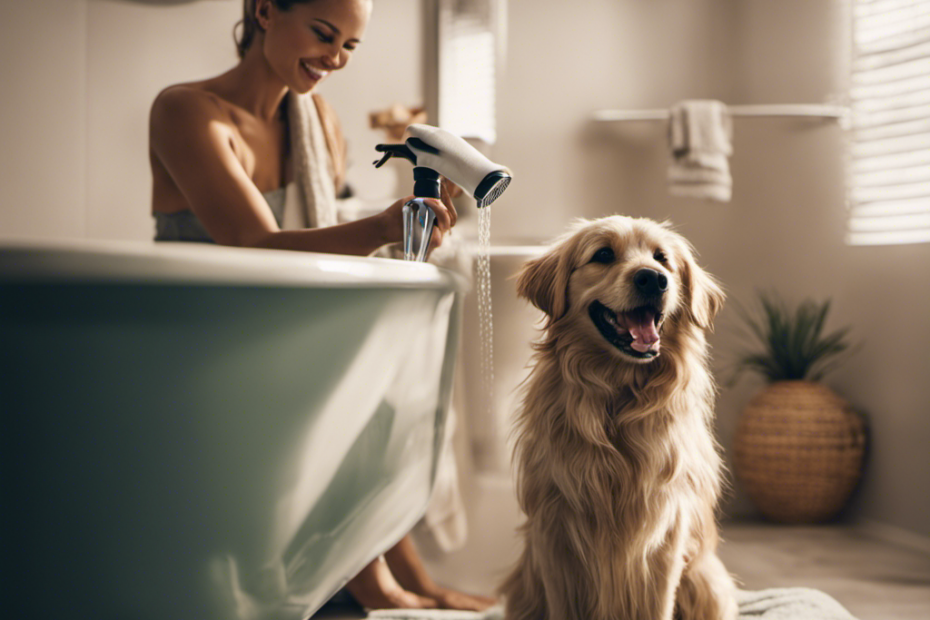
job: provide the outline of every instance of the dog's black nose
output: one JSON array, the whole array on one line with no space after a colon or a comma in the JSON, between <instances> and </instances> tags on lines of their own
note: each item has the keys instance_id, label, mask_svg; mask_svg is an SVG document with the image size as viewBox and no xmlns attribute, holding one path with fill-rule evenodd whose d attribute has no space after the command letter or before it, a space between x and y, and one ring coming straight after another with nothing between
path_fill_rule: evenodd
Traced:
<instances>
[{"instance_id":1,"label":"dog's black nose","mask_svg":"<svg viewBox=\"0 0 930 620\"><path fill-rule=\"evenodd\" d=\"M653 269L644 268L636 272L633 279L637 290L644 296L649 298L661 296L668 288L668 280L666 276Z\"/></svg>"}]
</instances>

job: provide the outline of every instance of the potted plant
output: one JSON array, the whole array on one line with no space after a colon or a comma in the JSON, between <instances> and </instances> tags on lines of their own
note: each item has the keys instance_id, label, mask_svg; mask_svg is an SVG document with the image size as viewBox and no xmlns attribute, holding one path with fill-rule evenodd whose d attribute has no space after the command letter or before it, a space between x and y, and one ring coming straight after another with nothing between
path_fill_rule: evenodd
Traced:
<instances>
[{"instance_id":1,"label":"potted plant","mask_svg":"<svg viewBox=\"0 0 930 620\"><path fill-rule=\"evenodd\" d=\"M866 441L865 424L850 405L818 380L841 361L840 354L849 350L848 327L824 336L823 329L831 302L804 301L792 311L774 295L762 293L760 297L761 311L751 312L738 307L743 322L757 343L753 350L744 351L737 360L733 383L746 371L759 372L769 384L752 398L740 416L734 446L734 462L737 476L757 509L770 520L793 523L811 523L829 520L843 508L860 477Z\"/></svg>"}]
</instances>

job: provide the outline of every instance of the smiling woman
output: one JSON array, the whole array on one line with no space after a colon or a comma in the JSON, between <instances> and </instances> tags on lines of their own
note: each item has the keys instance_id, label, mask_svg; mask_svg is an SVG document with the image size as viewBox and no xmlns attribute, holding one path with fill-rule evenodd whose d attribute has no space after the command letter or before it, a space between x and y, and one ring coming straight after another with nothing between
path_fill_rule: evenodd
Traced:
<instances>
[{"instance_id":1,"label":"smiling woman","mask_svg":"<svg viewBox=\"0 0 930 620\"><path fill-rule=\"evenodd\" d=\"M175 85L163 90L153 103L150 119L150 156L153 178L153 205L157 240L214 242L229 245L364 255L401 238L401 210L407 196L373 217L336 226L335 198L344 187L345 145L334 111L312 90L324 79L346 67L364 35L371 14L372 0L245 0L241 34L237 41L240 63L222 75L202 81ZM450 202L431 201L440 224L432 243L438 244L457 218Z\"/></svg>"}]
</instances>

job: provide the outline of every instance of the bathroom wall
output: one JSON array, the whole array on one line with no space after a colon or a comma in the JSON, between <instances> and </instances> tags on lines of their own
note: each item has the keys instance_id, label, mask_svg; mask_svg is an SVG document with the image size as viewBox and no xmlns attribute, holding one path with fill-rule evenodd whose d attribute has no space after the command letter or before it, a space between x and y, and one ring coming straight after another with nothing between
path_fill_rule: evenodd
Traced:
<instances>
[{"instance_id":1,"label":"bathroom wall","mask_svg":"<svg viewBox=\"0 0 930 620\"><path fill-rule=\"evenodd\" d=\"M170 5L108 0L87 0L86 90L87 108L86 159L87 163L86 236L93 238L151 240L154 228L150 214L151 196L151 177L148 155L148 112L155 97L166 85L211 77L234 65L236 58L232 35L233 24L241 17L241 3L234 0L212 0Z\"/></svg>"},{"instance_id":2,"label":"bathroom wall","mask_svg":"<svg viewBox=\"0 0 930 620\"><path fill-rule=\"evenodd\" d=\"M0 81L3 85L3 95L0 99L0 203L0 235L71 237L84 235L85 151L85 12L83 3L70 0L47 0L43 2L4 2L0 7Z\"/></svg>"},{"instance_id":3,"label":"bathroom wall","mask_svg":"<svg viewBox=\"0 0 930 620\"><path fill-rule=\"evenodd\" d=\"M668 159L663 122L593 123L589 113L602 108L661 108L683 98L717 98L732 104L825 103L844 91L849 60L849 6L842 0L639 1L585 0L568 12L562 3L509 0L508 74L499 87L499 142L493 155L515 169L515 182L493 214L493 238L530 241L555 235L575 216L593 217L616 213L672 220L700 251L700 262L724 282L730 297L713 338L716 371L725 380L740 339L733 305L751 303L755 289L777 290L790 300L832 298L830 329L850 324L863 349L825 381L871 418L873 447L865 478L848 516L875 521L924 536L930 535L930 418L927 414L930 390L926 377L930 364L930 246L846 247L842 159L844 135L837 122L811 119L735 118L732 202L721 204L669 197L664 184ZM718 436L729 452L740 410L762 384L748 377L734 388L723 387L718 403ZM725 507L729 515L749 514L753 510L738 485Z\"/></svg>"}]
</instances>

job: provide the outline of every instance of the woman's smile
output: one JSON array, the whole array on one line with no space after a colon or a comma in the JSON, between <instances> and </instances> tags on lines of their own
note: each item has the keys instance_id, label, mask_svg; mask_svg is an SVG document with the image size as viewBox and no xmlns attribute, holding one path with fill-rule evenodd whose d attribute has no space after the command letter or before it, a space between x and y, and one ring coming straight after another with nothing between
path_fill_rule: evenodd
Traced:
<instances>
[{"instance_id":1,"label":"woman's smile","mask_svg":"<svg viewBox=\"0 0 930 620\"><path fill-rule=\"evenodd\" d=\"M314 67L307 61L301 60L300 65L303 73L314 85L328 75L329 71L322 70Z\"/></svg>"}]
</instances>

